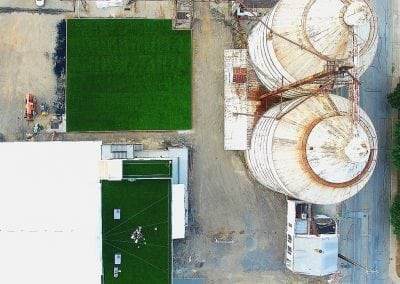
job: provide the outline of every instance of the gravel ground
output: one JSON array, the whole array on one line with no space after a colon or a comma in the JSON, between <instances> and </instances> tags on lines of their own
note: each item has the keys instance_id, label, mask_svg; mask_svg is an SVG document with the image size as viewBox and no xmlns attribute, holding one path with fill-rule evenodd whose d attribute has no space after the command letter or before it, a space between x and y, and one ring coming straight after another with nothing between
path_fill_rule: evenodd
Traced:
<instances>
[{"instance_id":1,"label":"gravel ground","mask_svg":"<svg viewBox=\"0 0 400 284\"><path fill-rule=\"evenodd\" d=\"M232 47L232 41L229 30L223 25L212 20L208 3L196 3L195 23L193 31L193 59L194 65L193 76L193 108L194 126L193 141L194 145L191 195L192 217L190 221L191 231L187 240L174 242L174 263L175 275L181 277L197 276L206 278L208 283L285 283L304 280L311 281L311 279L299 277L286 272L284 268L284 257L286 222L286 208L284 196L262 189L249 178L241 156L237 151L223 151L223 50ZM221 4L221 10L227 10L226 4ZM216 244L215 239L223 241Z\"/></svg>"},{"instance_id":2,"label":"gravel ground","mask_svg":"<svg viewBox=\"0 0 400 284\"><path fill-rule=\"evenodd\" d=\"M53 72L52 54L54 50L56 39L56 25L64 16L51 15L43 15L24 13L0 14L0 34L2 39L0 44L0 133L4 133L6 140L21 140L24 136L27 123L23 117L24 107L24 98L26 93L30 92L37 96L39 102L46 102L49 104L54 94L54 90L56 82L56 78Z\"/></svg>"}]
</instances>

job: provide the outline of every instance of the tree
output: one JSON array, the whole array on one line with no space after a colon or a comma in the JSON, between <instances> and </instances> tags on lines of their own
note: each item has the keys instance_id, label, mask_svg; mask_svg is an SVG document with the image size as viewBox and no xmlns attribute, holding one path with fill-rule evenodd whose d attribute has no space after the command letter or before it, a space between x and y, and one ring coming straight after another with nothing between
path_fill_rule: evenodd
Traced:
<instances>
[{"instance_id":1,"label":"tree","mask_svg":"<svg viewBox=\"0 0 400 284\"><path fill-rule=\"evenodd\" d=\"M397 121L394 126L393 131L393 138L394 142L400 142L400 121Z\"/></svg>"},{"instance_id":2,"label":"tree","mask_svg":"<svg viewBox=\"0 0 400 284\"><path fill-rule=\"evenodd\" d=\"M393 227L393 230L396 235L396 236L400 237L400 194L398 193L397 193L391 206L390 211L390 215L391 223Z\"/></svg>"},{"instance_id":3,"label":"tree","mask_svg":"<svg viewBox=\"0 0 400 284\"><path fill-rule=\"evenodd\" d=\"M393 108L400 108L400 84L398 84L393 92L387 95L387 98L389 103L392 107Z\"/></svg>"},{"instance_id":4,"label":"tree","mask_svg":"<svg viewBox=\"0 0 400 284\"><path fill-rule=\"evenodd\" d=\"M392 149L391 158L392 162L397 169L400 169L400 144L396 144L398 145L394 145Z\"/></svg>"}]
</instances>

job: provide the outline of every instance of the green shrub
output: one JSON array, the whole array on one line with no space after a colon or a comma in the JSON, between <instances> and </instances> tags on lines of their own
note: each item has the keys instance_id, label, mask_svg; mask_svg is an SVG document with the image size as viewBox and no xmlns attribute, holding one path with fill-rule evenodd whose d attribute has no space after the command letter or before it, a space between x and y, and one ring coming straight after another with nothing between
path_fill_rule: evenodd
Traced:
<instances>
[{"instance_id":1,"label":"green shrub","mask_svg":"<svg viewBox=\"0 0 400 284\"><path fill-rule=\"evenodd\" d=\"M393 133L393 142L395 143L399 143L400 141L400 121L397 121L394 126Z\"/></svg>"},{"instance_id":2,"label":"green shrub","mask_svg":"<svg viewBox=\"0 0 400 284\"><path fill-rule=\"evenodd\" d=\"M398 145L394 145L392 149L391 158L393 164L399 171L400 167L400 145L396 144Z\"/></svg>"},{"instance_id":3,"label":"green shrub","mask_svg":"<svg viewBox=\"0 0 400 284\"><path fill-rule=\"evenodd\" d=\"M394 201L390 209L391 223L392 224L394 233L399 237L400 237L400 194L396 194Z\"/></svg>"},{"instance_id":4,"label":"green shrub","mask_svg":"<svg viewBox=\"0 0 400 284\"><path fill-rule=\"evenodd\" d=\"M387 98L390 105L394 108L400 108L400 84L398 84L393 92L387 95Z\"/></svg>"}]
</instances>

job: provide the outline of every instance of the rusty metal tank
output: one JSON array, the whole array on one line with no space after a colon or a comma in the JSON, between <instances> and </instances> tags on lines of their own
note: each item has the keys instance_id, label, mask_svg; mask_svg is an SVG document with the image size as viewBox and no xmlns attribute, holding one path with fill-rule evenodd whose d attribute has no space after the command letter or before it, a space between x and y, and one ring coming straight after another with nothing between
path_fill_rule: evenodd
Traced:
<instances>
[{"instance_id":1,"label":"rusty metal tank","mask_svg":"<svg viewBox=\"0 0 400 284\"><path fill-rule=\"evenodd\" d=\"M360 76L370 65L376 52L378 40L377 17L372 5L368 0L280 0L271 11L262 18L262 22L254 26L248 38L248 51L255 71L262 84L269 90L292 83L327 69L331 63L349 65L353 64L354 42L358 49L357 72ZM316 90L320 85L316 83L306 85L283 93L284 97L292 98L307 94ZM357 40L351 39L354 33ZM339 87L343 85L339 83L334 86Z\"/></svg>"},{"instance_id":2,"label":"rusty metal tank","mask_svg":"<svg viewBox=\"0 0 400 284\"><path fill-rule=\"evenodd\" d=\"M354 195L362 189L371 176L376 165L378 144L377 137L373 124L365 112L360 109L360 118L358 123L353 123L352 117L349 113L349 103L348 99L336 95L326 94L298 98L278 105L270 109L259 119L252 134L250 150L246 151L246 158L249 170L258 182L270 189L298 199L317 204L332 204L340 202Z\"/></svg>"}]
</instances>

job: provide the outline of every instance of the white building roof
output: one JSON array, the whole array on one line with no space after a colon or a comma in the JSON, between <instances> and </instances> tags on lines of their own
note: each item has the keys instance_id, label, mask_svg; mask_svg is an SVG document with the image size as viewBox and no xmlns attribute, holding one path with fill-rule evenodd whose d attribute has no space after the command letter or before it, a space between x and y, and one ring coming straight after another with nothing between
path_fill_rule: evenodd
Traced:
<instances>
[{"instance_id":1,"label":"white building roof","mask_svg":"<svg viewBox=\"0 0 400 284\"><path fill-rule=\"evenodd\" d=\"M184 187L184 205L180 205L176 207L176 210L181 210L180 206L184 206L183 212L185 215L185 224L188 225L188 196L187 192L188 184L188 167L189 163L188 161L189 153L188 148L174 147L170 147L166 150L144 150L134 144L102 144L102 158L100 170L101 174L101 179L110 180L122 180L122 160L119 158L114 158L112 154L112 148L116 147L118 151L125 152L127 159L148 159L152 160L157 159L168 159L172 161L172 184L182 184ZM178 236L182 236L181 232ZM136 146L139 149L135 149Z\"/></svg>"},{"instance_id":2,"label":"white building roof","mask_svg":"<svg viewBox=\"0 0 400 284\"><path fill-rule=\"evenodd\" d=\"M301 201L287 199L287 236L286 263L287 268L296 273L318 276L323 276L337 272L338 246L338 237L336 223L335 226L335 233L329 234L319 234L318 236L311 233L311 220L308 214L312 212L311 205ZM314 215L316 222L318 222L318 217L324 218L329 216Z\"/></svg>"},{"instance_id":3,"label":"white building roof","mask_svg":"<svg viewBox=\"0 0 400 284\"><path fill-rule=\"evenodd\" d=\"M247 68L247 49L232 49L224 51L224 150L244 150L248 149L248 138L247 134L248 124L248 115L242 115L248 113L247 104L247 87L246 83L235 83L233 79L234 68Z\"/></svg>"},{"instance_id":4,"label":"white building roof","mask_svg":"<svg viewBox=\"0 0 400 284\"><path fill-rule=\"evenodd\" d=\"M99 179L99 161L101 157L101 142L42 142L26 143L0 143L0 168L1 172L0 199L0 266L3 273L0 273L0 283L17 284L23 283L60 284L80 283L91 284L100 284L102 271L101 234L101 193Z\"/></svg>"},{"instance_id":5,"label":"white building roof","mask_svg":"<svg viewBox=\"0 0 400 284\"><path fill-rule=\"evenodd\" d=\"M124 160L118 159L114 160L103 160L99 162L100 164L100 178L103 180L111 180L118 181L122 180L123 174L123 168L122 161Z\"/></svg>"},{"instance_id":6,"label":"white building roof","mask_svg":"<svg viewBox=\"0 0 400 284\"><path fill-rule=\"evenodd\" d=\"M181 239L185 237L185 186L182 184L173 184L172 187L172 239Z\"/></svg>"},{"instance_id":7,"label":"white building roof","mask_svg":"<svg viewBox=\"0 0 400 284\"><path fill-rule=\"evenodd\" d=\"M335 235L324 235L323 237L319 237L307 235L303 236L296 235L294 239L293 252L293 272L305 274L309 275L322 276L334 273L337 271L338 247L338 235L334 234Z\"/></svg>"}]
</instances>

